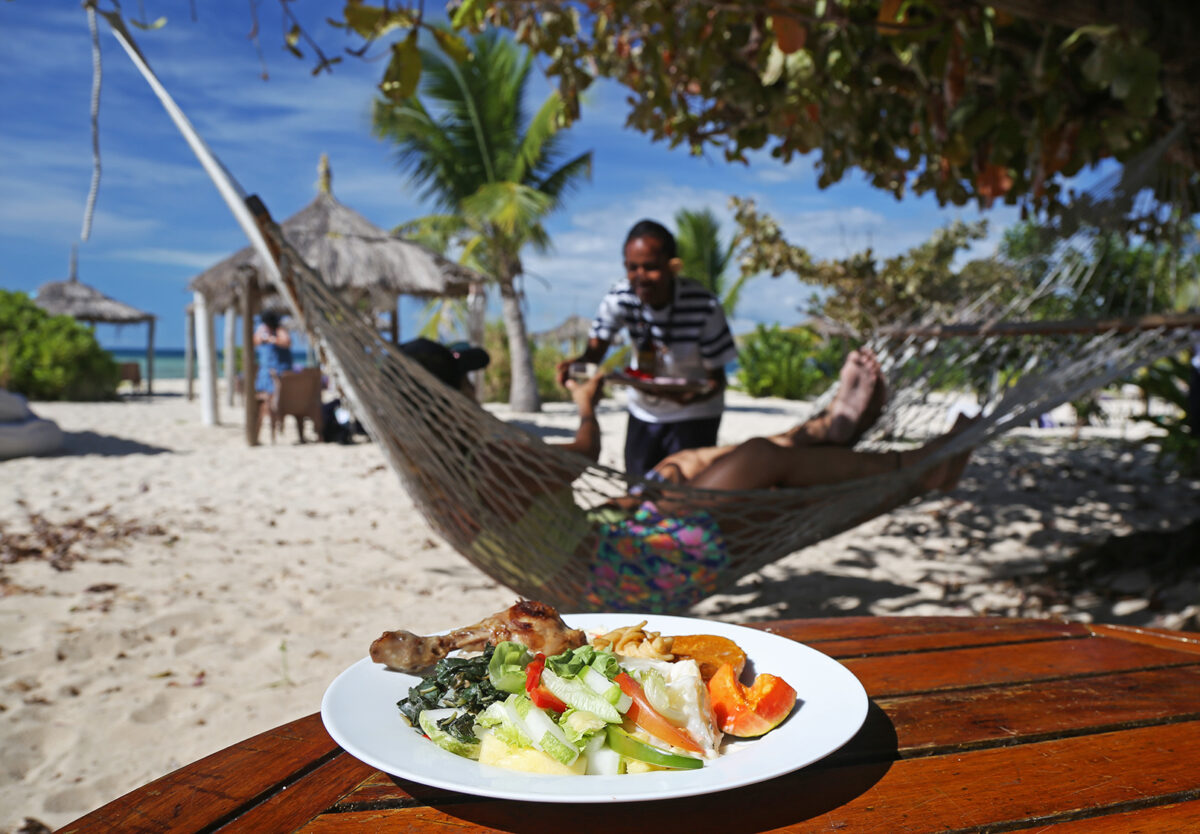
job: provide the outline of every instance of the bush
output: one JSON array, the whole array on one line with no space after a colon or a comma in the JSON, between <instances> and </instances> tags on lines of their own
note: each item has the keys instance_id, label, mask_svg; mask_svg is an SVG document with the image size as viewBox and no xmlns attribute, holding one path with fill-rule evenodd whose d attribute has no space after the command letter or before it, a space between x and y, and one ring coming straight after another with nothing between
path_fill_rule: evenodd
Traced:
<instances>
[{"instance_id":1,"label":"bush","mask_svg":"<svg viewBox=\"0 0 1200 834\"><path fill-rule=\"evenodd\" d=\"M492 359L485 373L483 400L487 402L506 402L510 399L511 377L511 362L506 331L502 321L497 320L486 325L484 346ZM557 345L538 347L535 342L531 347L538 394L542 402L566 401L570 399L569 393L557 383L556 365L566 357Z\"/></svg>"},{"instance_id":2,"label":"bush","mask_svg":"<svg viewBox=\"0 0 1200 834\"><path fill-rule=\"evenodd\" d=\"M1181 356L1163 358L1146 368L1133 379L1134 384L1141 388L1146 398L1157 397L1175 406L1175 413L1167 415L1141 415L1135 418L1153 424L1165 432L1164 436L1153 439L1160 444L1159 463L1190 476L1200 475L1200 436L1193 434L1189 425L1188 405L1188 389L1191 378L1191 364Z\"/></svg>"},{"instance_id":3,"label":"bush","mask_svg":"<svg viewBox=\"0 0 1200 834\"><path fill-rule=\"evenodd\" d=\"M846 352L852 348L848 341L838 338L824 340L809 328L781 329L777 324L769 327L759 324L752 333L742 339L739 348L738 387L755 397L767 396L796 399L813 397L827 388L836 378Z\"/></svg>"},{"instance_id":4,"label":"bush","mask_svg":"<svg viewBox=\"0 0 1200 834\"><path fill-rule=\"evenodd\" d=\"M0 290L0 386L35 400L93 400L114 398L119 380L118 365L110 354L99 346L90 330L68 316L51 316L35 305L25 293Z\"/></svg>"}]
</instances>

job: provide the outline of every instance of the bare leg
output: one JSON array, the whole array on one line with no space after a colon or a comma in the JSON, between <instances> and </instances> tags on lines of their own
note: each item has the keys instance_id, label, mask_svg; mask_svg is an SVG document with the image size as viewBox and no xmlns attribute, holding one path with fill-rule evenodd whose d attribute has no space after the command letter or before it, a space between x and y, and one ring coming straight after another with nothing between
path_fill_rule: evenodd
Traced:
<instances>
[{"instance_id":1,"label":"bare leg","mask_svg":"<svg viewBox=\"0 0 1200 834\"><path fill-rule=\"evenodd\" d=\"M752 438L719 459L691 482L692 486L717 490L739 490L781 487L798 488L836 483L888 473L917 464L933 453L953 435L971 423L961 418L950 433L915 450L903 452L856 452L841 447L811 446L780 447L766 438ZM922 478L921 485L926 489L951 489L957 481L969 452L941 463Z\"/></svg>"},{"instance_id":2,"label":"bare leg","mask_svg":"<svg viewBox=\"0 0 1200 834\"><path fill-rule=\"evenodd\" d=\"M878 362L871 350L850 352L841 370L839 388L828 410L791 429L767 438L770 442L785 448L816 445L844 445L853 443L873 424L882 410L887 395ZM677 484L690 483L720 459L739 447L735 443L725 446L686 450L670 455L653 468L665 482Z\"/></svg>"}]
</instances>

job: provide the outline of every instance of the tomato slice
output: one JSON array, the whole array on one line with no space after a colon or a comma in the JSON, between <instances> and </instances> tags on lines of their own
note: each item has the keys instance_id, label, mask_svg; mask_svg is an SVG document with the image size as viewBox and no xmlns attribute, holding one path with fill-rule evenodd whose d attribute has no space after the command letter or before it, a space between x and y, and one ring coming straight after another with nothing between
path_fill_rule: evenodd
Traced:
<instances>
[{"instance_id":1,"label":"tomato slice","mask_svg":"<svg viewBox=\"0 0 1200 834\"><path fill-rule=\"evenodd\" d=\"M565 712L568 708L566 704L542 685L540 681L542 672L545 666L546 656L542 653L537 653L526 668L526 693L535 706L544 709L549 709L559 713Z\"/></svg>"},{"instance_id":2,"label":"tomato slice","mask_svg":"<svg viewBox=\"0 0 1200 834\"><path fill-rule=\"evenodd\" d=\"M633 702L626 714L629 719L648 733L673 746L697 753L703 754L703 748L693 740L686 730L675 726L653 708L640 684L625 672L621 672L614 679L620 686L623 692L631 698Z\"/></svg>"}]
</instances>

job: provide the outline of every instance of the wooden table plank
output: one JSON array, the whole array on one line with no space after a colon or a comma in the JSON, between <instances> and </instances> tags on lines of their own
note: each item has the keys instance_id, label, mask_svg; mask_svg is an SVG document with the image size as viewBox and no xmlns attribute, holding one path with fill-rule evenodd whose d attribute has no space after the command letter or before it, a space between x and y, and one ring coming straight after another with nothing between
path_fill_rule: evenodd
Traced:
<instances>
[{"instance_id":1,"label":"wooden table plank","mask_svg":"<svg viewBox=\"0 0 1200 834\"><path fill-rule=\"evenodd\" d=\"M875 702L892 722L901 756L911 756L932 749L961 749L1010 744L1044 737L1072 735L1131 727L1200 719L1200 665L1027 684L879 699Z\"/></svg>"},{"instance_id":2,"label":"wooden table plank","mask_svg":"<svg viewBox=\"0 0 1200 834\"><path fill-rule=\"evenodd\" d=\"M342 753L306 774L300 779L255 805L220 829L221 834L229 834L290 831L302 826L315 816L336 803L358 785L375 775L377 771L346 753Z\"/></svg>"},{"instance_id":3,"label":"wooden table plank","mask_svg":"<svg viewBox=\"0 0 1200 834\"><path fill-rule=\"evenodd\" d=\"M1071 639L861 658L843 661L875 698L956 688L1066 678L1074 676L1101 674L1144 668L1200 663L1200 656L1158 647L1108 638L1096 637L1085 639Z\"/></svg>"},{"instance_id":4,"label":"wooden table plank","mask_svg":"<svg viewBox=\"0 0 1200 834\"><path fill-rule=\"evenodd\" d=\"M318 715L314 714L258 735L190 764L112 802L61 829L60 834L119 831L123 834L155 834L166 831L198 831L299 779L310 769L342 752L325 731Z\"/></svg>"},{"instance_id":5,"label":"wooden table plank","mask_svg":"<svg viewBox=\"0 0 1200 834\"><path fill-rule=\"evenodd\" d=\"M855 616L827 618L785 620L746 624L751 627L777 634L825 650L820 644L830 641L883 639L887 640L908 635L1008 633L1018 640L1023 636L1032 639L1069 636L1085 636L1089 634L1087 625L1047 619L1038 620L998 617L931 617L913 616L891 617Z\"/></svg>"},{"instance_id":6,"label":"wooden table plank","mask_svg":"<svg viewBox=\"0 0 1200 834\"><path fill-rule=\"evenodd\" d=\"M1059 822L1190 802L1200 796L1200 721L1165 727L1155 727L946 756L934 756L887 765L869 764L835 768L812 767L770 782L708 796L633 805L563 805L511 802L465 797L428 806L325 813L300 830L306 834L345 834L352 831L392 832L429 831L450 828L462 833L479 831L608 833L633 818L642 831L695 833L699 820L718 821L722 832L792 831L801 832L841 830L864 834L980 830L990 827L1047 826Z\"/></svg>"}]
</instances>

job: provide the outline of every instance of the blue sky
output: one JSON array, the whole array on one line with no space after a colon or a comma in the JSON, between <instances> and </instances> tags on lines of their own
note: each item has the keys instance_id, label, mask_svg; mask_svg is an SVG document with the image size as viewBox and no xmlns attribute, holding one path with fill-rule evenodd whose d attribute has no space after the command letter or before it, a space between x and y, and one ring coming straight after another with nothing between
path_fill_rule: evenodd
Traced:
<instances>
[{"instance_id":1,"label":"blue sky","mask_svg":"<svg viewBox=\"0 0 1200 834\"><path fill-rule=\"evenodd\" d=\"M330 154L335 197L388 229L430 211L394 164L389 146L371 136L368 111L383 64L348 58L330 74L311 76L312 60L298 61L282 50L278 6L271 0L259 3L262 61L248 37L251 22L247 0L197 1L198 20L192 21L185 0L143 0L147 16L169 18L166 28L135 34L155 71L215 153L249 193L258 193L278 220L290 216L314 198L319 156ZM870 246L882 257L905 250L955 218L978 219L976 208L939 208L932 198L895 199L868 186L857 174L822 192L810 158L782 166L764 154L747 166L726 164L718 152L698 158L623 128L626 107L621 87L599 83L586 102L582 121L570 130L572 152L594 151L594 176L546 224L556 246L548 256L525 252L528 326L534 331L551 328L571 314L591 315L608 285L621 278L620 246L631 223L647 216L671 225L676 210L710 208L732 229L727 205L730 195L749 197L778 219L789 238L823 257L844 256ZM104 75L99 125L103 172L91 237L79 247L78 278L116 298L159 315L157 344L182 347L188 280L248 242L155 97L100 19ZM71 245L79 240L92 163L89 111L93 62L85 14L76 0L16 0L0 4L0 78L0 287L34 293L41 284L68 276ZM733 325L741 333L760 323L796 324L810 292L793 277L762 277L749 284ZM144 346L144 327L100 328L97 335L106 346ZM1001 206L987 213L992 233L975 251L989 253L1003 228L1016 220L1015 211ZM292 6L317 22L343 5L339 0L297 0ZM420 303L405 299L401 330L413 334ZM538 73L531 88L531 108L549 92L547 81ZM336 52L339 33L321 29ZM138 14L139 3L126 0L126 14ZM500 315L495 298L489 315Z\"/></svg>"}]
</instances>

